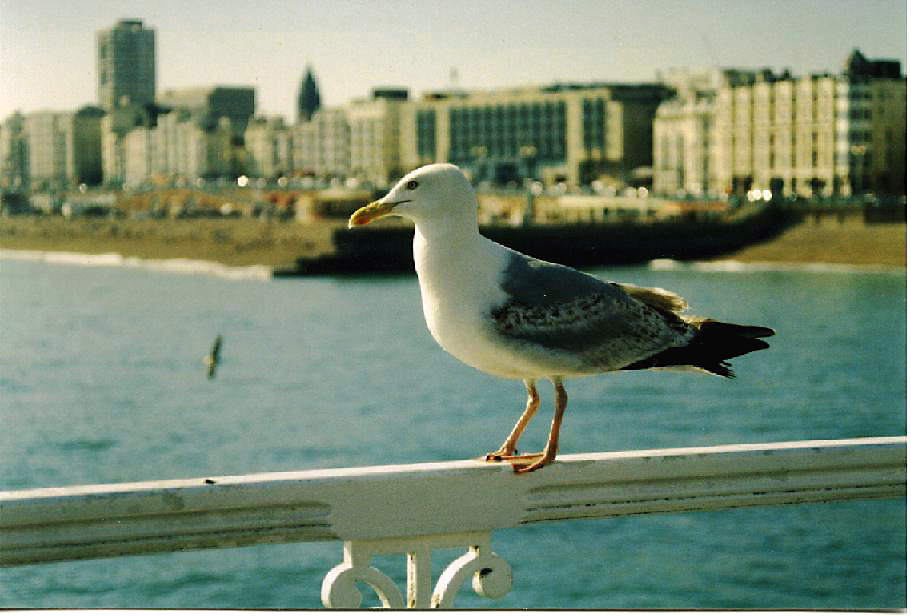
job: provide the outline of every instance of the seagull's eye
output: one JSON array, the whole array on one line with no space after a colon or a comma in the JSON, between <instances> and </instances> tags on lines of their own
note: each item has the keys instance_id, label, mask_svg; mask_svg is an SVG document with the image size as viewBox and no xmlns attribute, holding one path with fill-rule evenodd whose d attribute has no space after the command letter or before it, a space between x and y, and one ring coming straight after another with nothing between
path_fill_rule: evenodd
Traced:
<instances>
[{"instance_id":1,"label":"seagull's eye","mask_svg":"<svg viewBox=\"0 0 911 616\"><path fill-rule=\"evenodd\" d=\"M419 184L417 180L411 180L406 183L406 188L410 190L413 190L417 188Z\"/></svg>"}]
</instances>

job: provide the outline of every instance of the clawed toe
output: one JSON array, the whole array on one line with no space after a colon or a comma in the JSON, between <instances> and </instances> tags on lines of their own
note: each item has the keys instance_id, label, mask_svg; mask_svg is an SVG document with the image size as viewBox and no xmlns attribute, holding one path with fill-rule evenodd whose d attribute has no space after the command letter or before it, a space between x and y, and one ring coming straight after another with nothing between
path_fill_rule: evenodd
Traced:
<instances>
[{"instance_id":1,"label":"clawed toe","mask_svg":"<svg viewBox=\"0 0 911 616\"><path fill-rule=\"evenodd\" d=\"M517 455L519 454L507 455L496 452L486 455L486 461L495 462L515 462L525 460L529 460L541 457L542 453L528 454Z\"/></svg>"},{"instance_id":2,"label":"clawed toe","mask_svg":"<svg viewBox=\"0 0 911 616\"><path fill-rule=\"evenodd\" d=\"M529 473L539 469L551 463L553 461L549 459L543 454L536 454L531 456L526 456L530 459L536 460L534 462L524 465L514 460L512 464L514 472L518 474Z\"/></svg>"},{"instance_id":3,"label":"clawed toe","mask_svg":"<svg viewBox=\"0 0 911 616\"><path fill-rule=\"evenodd\" d=\"M542 452L530 454L514 455L506 455L502 454L498 451L487 455L486 461L491 462L505 462L510 463L516 473L526 473L535 471L553 462L553 458L547 456L546 452Z\"/></svg>"},{"instance_id":4,"label":"clawed toe","mask_svg":"<svg viewBox=\"0 0 911 616\"><path fill-rule=\"evenodd\" d=\"M491 462L499 462L504 461L514 456L518 452L515 450L509 452L503 448L501 448L496 451L486 454L485 460Z\"/></svg>"}]
</instances>

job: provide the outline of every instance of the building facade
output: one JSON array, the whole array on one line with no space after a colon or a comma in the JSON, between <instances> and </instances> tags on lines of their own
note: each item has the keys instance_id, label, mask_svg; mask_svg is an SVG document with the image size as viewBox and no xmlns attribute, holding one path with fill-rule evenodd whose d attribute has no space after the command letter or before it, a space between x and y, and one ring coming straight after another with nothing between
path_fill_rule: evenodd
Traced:
<instances>
[{"instance_id":1,"label":"building facade","mask_svg":"<svg viewBox=\"0 0 911 616\"><path fill-rule=\"evenodd\" d=\"M26 130L25 117L21 112L16 112L5 120L0 128L0 188L13 191L26 190L29 185L28 145Z\"/></svg>"},{"instance_id":2,"label":"building facade","mask_svg":"<svg viewBox=\"0 0 911 616\"><path fill-rule=\"evenodd\" d=\"M664 102L657 108L654 123L653 188L656 193L677 195L686 194L708 195L717 189L717 162L719 158L715 136L717 118L716 109L718 91L725 82L746 76L742 71L714 69L671 69L658 74L661 80L676 91L676 96Z\"/></svg>"},{"instance_id":3,"label":"building facade","mask_svg":"<svg viewBox=\"0 0 911 616\"><path fill-rule=\"evenodd\" d=\"M126 176L127 150L126 137L129 132L140 126L149 127L154 122L155 112L156 81L155 30L144 26L140 19L122 19L111 28L96 32L96 56L98 104L107 114L101 124L101 154L103 182L109 186L118 187L123 185Z\"/></svg>"},{"instance_id":4,"label":"building facade","mask_svg":"<svg viewBox=\"0 0 911 616\"><path fill-rule=\"evenodd\" d=\"M677 96L659 107L655 121L655 189L659 194L719 195L742 195L753 191L786 196L817 197L842 197L866 193L903 194L906 190L906 81L897 62L889 60L869 61L856 50L848 59L842 74L816 74L794 77L787 72L777 75L766 69L758 71L715 71L716 78L701 86L676 82Z\"/></svg>"},{"instance_id":5,"label":"building facade","mask_svg":"<svg viewBox=\"0 0 911 616\"><path fill-rule=\"evenodd\" d=\"M170 112L159 117L157 125L149 128L141 127L129 132L125 137L124 188L133 188L150 181L158 183L191 182L199 179L223 177L236 174L230 123L224 118L213 127L200 122L197 117L176 112Z\"/></svg>"},{"instance_id":6,"label":"building facade","mask_svg":"<svg viewBox=\"0 0 911 616\"><path fill-rule=\"evenodd\" d=\"M212 86L204 87L166 90L159 96L158 105L165 109L187 110L194 114L203 125L214 126L223 118L229 121L233 138L241 145L246 128L254 113L255 107L255 89L251 87Z\"/></svg>"},{"instance_id":7,"label":"building facade","mask_svg":"<svg viewBox=\"0 0 911 616\"><path fill-rule=\"evenodd\" d=\"M26 119L26 133L28 141L28 159L30 186L33 190L59 189L70 183L75 174L73 116L72 112L43 111L27 114Z\"/></svg>"},{"instance_id":8,"label":"building facade","mask_svg":"<svg viewBox=\"0 0 911 616\"><path fill-rule=\"evenodd\" d=\"M344 108L349 128L349 144L350 152L349 175L360 180L381 186L387 185L405 173L400 154L400 121L401 109L408 101L408 91L400 88L377 88L372 91L370 99L352 101Z\"/></svg>"},{"instance_id":9,"label":"building facade","mask_svg":"<svg viewBox=\"0 0 911 616\"><path fill-rule=\"evenodd\" d=\"M124 188L133 188L148 182L191 182L201 178L212 178L232 175L231 129L228 120L222 120L213 127L202 124L196 116L179 112L170 112L159 117L156 126L150 128L142 127L129 132L125 137Z\"/></svg>"},{"instance_id":10,"label":"building facade","mask_svg":"<svg viewBox=\"0 0 911 616\"><path fill-rule=\"evenodd\" d=\"M255 104L253 88L215 87L166 91L156 107L145 109L149 115L130 115L127 109L117 110L104 118L110 124L104 131L107 138L104 147L112 166L105 176L120 178L124 187L135 187L149 180L166 182L238 176L244 173L248 156L245 146L245 138Z\"/></svg>"},{"instance_id":11,"label":"building facade","mask_svg":"<svg viewBox=\"0 0 911 616\"><path fill-rule=\"evenodd\" d=\"M551 86L471 92L455 91L431 93L401 109L401 158L404 167L408 168L431 162L449 161L468 169L480 180L504 181L537 178L549 183L564 182L573 185L588 183L602 176L610 176L620 183L631 179L637 169L651 165L652 122L657 105L667 96L667 88L656 84L560 84Z\"/></svg>"},{"instance_id":12,"label":"building facade","mask_svg":"<svg viewBox=\"0 0 911 616\"><path fill-rule=\"evenodd\" d=\"M132 131L146 129L152 126L157 116L154 106L139 106L131 105L107 110L101 121L101 154L103 183L108 186L116 188L122 186L125 180L127 159L126 144L126 135Z\"/></svg>"},{"instance_id":13,"label":"building facade","mask_svg":"<svg viewBox=\"0 0 911 616\"><path fill-rule=\"evenodd\" d=\"M323 108L315 112L309 121L299 123L291 128L292 156L294 173L298 175L324 177L348 177L351 167L351 156L350 129L345 108Z\"/></svg>"},{"instance_id":14,"label":"building facade","mask_svg":"<svg viewBox=\"0 0 911 616\"><path fill-rule=\"evenodd\" d=\"M131 105L143 105L155 103L156 72L155 49L155 31L144 26L141 20L124 19L119 21L111 28L97 32L96 39L98 87L98 103L104 110Z\"/></svg>"},{"instance_id":15,"label":"building facade","mask_svg":"<svg viewBox=\"0 0 911 616\"><path fill-rule=\"evenodd\" d=\"M289 174L292 168L292 135L281 116L255 118L248 123L244 136L245 156L243 167L246 174L253 177L274 178Z\"/></svg>"},{"instance_id":16,"label":"building facade","mask_svg":"<svg viewBox=\"0 0 911 616\"><path fill-rule=\"evenodd\" d=\"M16 113L5 121L0 136L0 187L13 190L56 191L83 184L96 185L101 181L101 168L100 151L102 110L93 106L87 106L75 111L41 111L25 114Z\"/></svg>"},{"instance_id":17,"label":"building facade","mask_svg":"<svg viewBox=\"0 0 911 616\"><path fill-rule=\"evenodd\" d=\"M101 151L102 131L102 123L105 113L100 107L89 105L77 110L73 118L73 133L74 167L73 179L74 183L93 186L101 184L103 179Z\"/></svg>"}]
</instances>

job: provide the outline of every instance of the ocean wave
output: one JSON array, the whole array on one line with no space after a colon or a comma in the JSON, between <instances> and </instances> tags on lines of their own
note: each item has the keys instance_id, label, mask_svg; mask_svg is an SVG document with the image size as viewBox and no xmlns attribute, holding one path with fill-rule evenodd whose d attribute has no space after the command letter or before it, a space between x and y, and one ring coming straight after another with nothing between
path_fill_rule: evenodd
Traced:
<instances>
[{"instance_id":1,"label":"ocean wave","mask_svg":"<svg viewBox=\"0 0 911 616\"><path fill-rule=\"evenodd\" d=\"M665 258L651 260L648 265L649 269L656 271L687 270L705 272L740 273L771 272L777 271L819 273L885 273L906 274L906 269L901 267L882 265L865 265L832 263L766 262L744 262L733 260L701 261L680 261Z\"/></svg>"},{"instance_id":2,"label":"ocean wave","mask_svg":"<svg viewBox=\"0 0 911 616\"><path fill-rule=\"evenodd\" d=\"M160 272L215 276L221 278L239 280L268 280L272 278L272 267L259 265L245 266L230 266L210 261L180 258L168 259L147 259L135 257L125 257L117 253L90 254L60 251L12 250L0 249L0 259L25 260L67 265L94 267L131 267Z\"/></svg>"}]
</instances>

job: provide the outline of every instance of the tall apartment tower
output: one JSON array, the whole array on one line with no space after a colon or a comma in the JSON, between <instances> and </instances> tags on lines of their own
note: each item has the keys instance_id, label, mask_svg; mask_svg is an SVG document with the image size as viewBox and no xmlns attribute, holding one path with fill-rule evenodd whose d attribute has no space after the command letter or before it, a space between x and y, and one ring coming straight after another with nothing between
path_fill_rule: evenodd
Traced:
<instances>
[{"instance_id":1,"label":"tall apartment tower","mask_svg":"<svg viewBox=\"0 0 911 616\"><path fill-rule=\"evenodd\" d=\"M154 29L144 27L141 20L131 19L121 19L110 29L98 31L96 35L97 50L98 98L100 106L107 110L134 105L154 104L156 83L155 42L155 33Z\"/></svg>"}]
</instances>

